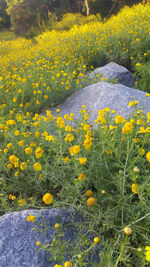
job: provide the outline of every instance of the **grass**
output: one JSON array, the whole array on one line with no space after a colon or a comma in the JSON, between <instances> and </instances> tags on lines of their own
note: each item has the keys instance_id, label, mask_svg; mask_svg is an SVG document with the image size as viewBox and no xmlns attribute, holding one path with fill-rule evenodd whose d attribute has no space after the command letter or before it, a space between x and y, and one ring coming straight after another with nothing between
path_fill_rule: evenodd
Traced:
<instances>
[{"instance_id":1,"label":"grass","mask_svg":"<svg viewBox=\"0 0 150 267\"><path fill-rule=\"evenodd\" d=\"M74 114L66 114L63 119L57 109L57 117L53 117L48 110L46 116L40 117L39 113L47 107L52 107L63 101L68 96L91 81L87 79L88 73L96 67L101 66L112 60L127 67L134 72L139 80L136 86L142 90L149 92L149 65L150 49L149 20L150 10L149 5L140 4L131 8L126 7L116 16L111 17L106 23L101 22L89 23L79 27L75 26L68 31L52 31L44 33L32 40L20 38L1 41L0 70L0 88L1 92L0 107L0 153L1 157L0 168L1 201L0 208L1 216L9 211L20 210L29 208L62 207L76 208L86 219L80 230L79 245L78 250L71 252L68 260L72 266L87 266L89 255L94 246L102 246L99 266L148 266L149 258L149 224L150 210L149 205L150 189L149 166L150 162L149 139L150 125L150 112L145 116L138 109L138 103L134 97L128 105L134 107L133 117L126 120L113 111L106 109L99 111L96 130L89 123L90 115L84 106L80 110L80 120L75 120ZM66 260L63 253L58 255L56 248L59 244L59 252L65 245L59 239L59 226L56 239L48 251L57 256L56 266L64 264ZM83 237L83 228L94 235L92 240ZM30 217L29 221L36 222L36 218ZM38 243L41 249L47 249L42 244ZM98 242L94 242L94 236L98 238ZM51 133L48 132L47 124L51 129ZM129 233L124 230L128 226ZM150 94L145 94L147 99ZM64 226L60 226L62 232ZM97 263L93 263L95 267Z\"/></svg>"}]
</instances>

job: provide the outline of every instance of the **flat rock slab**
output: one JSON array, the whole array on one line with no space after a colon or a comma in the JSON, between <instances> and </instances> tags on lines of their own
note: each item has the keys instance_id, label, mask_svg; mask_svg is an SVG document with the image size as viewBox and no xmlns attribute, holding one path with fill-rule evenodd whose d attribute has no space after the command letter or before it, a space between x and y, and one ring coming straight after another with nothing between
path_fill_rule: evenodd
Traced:
<instances>
[{"instance_id":1,"label":"flat rock slab","mask_svg":"<svg viewBox=\"0 0 150 267\"><path fill-rule=\"evenodd\" d=\"M109 108L116 111L116 114L120 114L126 118L133 113L133 106L129 107L128 104L131 100L131 96L133 96L133 100L138 100L140 102L137 107L144 107L143 111L145 114L150 111L150 97L148 98L145 106L144 106L146 98L145 92L135 89L119 84L110 84L106 82L101 82L86 87L78 91L72 95L62 104L53 109L52 108L52 113L55 117L57 113L56 110L60 107L60 113L63 117L66 114L75 113L75 118L79 118L80 114L80 109L82 105L86 105L87 111L91 110L90 122L94 124L94 120L96 120L98 115L98 111L104 108Z\"/></svg>"},{"instance_id":2,"label":"flat rock slab","mask_svg":"<svg viewBox=\"0 0 150 267\"><path fill-rule=\"evenodd\" d=\"M71 211L64 209L60 210L56 208L55 209L35 210L28 210L16 212L9 213L0 217L0 267L53 267L56 263L50 261L47 259L51 256L43 250L36 252L38 248L36 245L36 241L40 240L43 244L50 243L53 239L53 235L56 231L54 228L55 223L60 223L67 227L64 231L64 239L69 240L74 240L75 236L75 231L70 225L72 222L72 217L74 221L80 221L81 217L78 213L74 213ZM37 217L37 222L41 222L45 217L45 222L44 224L48 225L48 231L41 235L39 231L34 231L33 228L37 225L33 222L28 222L26 219L29 213Z\"/></svg>"},{"instance_id":3,"label":"flat rock slab","mask_svg":"<svg viewBox=\"0 0 150 267\"><path fill-rule=\"evenodd\" d=\"M131 87L135 85L135 82L136 80L133 75L129 70L122 66L114 62L111 62L106 65L102 67L96 69L91 73L89 74L90 78L91 78L98 74L100 77L99 82L101 79L101 77L103 77L107 79L117 79L119 84L120 83L123 84L123 85Z\"/></svg>"},{"instance_id":4,"label":"flat rock slab","mask_svg":"<svg viewBox=\"0 0 150 267\"><path fill-rule=\"evenodd\" d=\"M38 240L44 245L51 242L55 236L53 235L57 232L54 227L56 223L61 224L63 229L63 235L62 239L68 244L70 242L74 245L74 241L78 242L77 238L78 228L77 223L82 224L84 220L82 216L77 212L72 209L64 209L52 208L54 209L27 210L9 213L0 217L0 267L52 267L59 262L52 261L50 254L44 250L36 251L40 248L35 245ZM89 254L89 260L92 262L99 261L99 257L100 247L95 247ZM29 214L36 216L36 220L33 223L26 220ZM37 228L41 231L34 231L33 228L37 226L36 222L42 225ZM92 240L94 239L93 233L87 236ZM69 249L68 254L65 260L69 260ZM91 267L91 263L86 266ZM86 229L83 230L86 232Z\"/></svg>"}]
</instances>

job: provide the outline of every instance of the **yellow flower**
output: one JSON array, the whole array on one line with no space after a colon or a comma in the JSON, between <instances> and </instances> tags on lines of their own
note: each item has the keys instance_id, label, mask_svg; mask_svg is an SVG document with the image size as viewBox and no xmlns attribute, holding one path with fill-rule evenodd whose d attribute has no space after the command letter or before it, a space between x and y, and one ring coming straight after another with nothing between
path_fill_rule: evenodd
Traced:
<instances>
[{"instance_id":1,"label":"yellow flower","mask_svg":"<svg viewBox=\"0 0 150 267\"><path fill-rule=\"evenodd\" d=\"M51 142L49 141L54 141L55 137L54 139L54 136L50 135L46 135L45 138L45 140Z\"/></svg>"},{"instance_id":2,"label":"yellow flower","mask_svg":"<svg viewBox=\"0 0 150 267\"><path fill-rule=\"evenodd\" d=\"M141 66L141 64L140 63L136 63L136 66Z\"/></svg>"},{"instance_id":3,"label":"yellow flower","mask_svg":"<svg viewBox=\"0 0 150 267\"><path fill-rule=\"evenodd\" d=\"M134 105L134 102L132 101L130 101L128 105L130 107Z\"/></svg>"},{"instance_id":4,"label":"yellow flower","mask_svg":"<svg viewBox=\"0 0 150 267\"><path fill-rule=\"evenodd\" d=\"M100 240L99 237L95 237L94 239L94 243L97 243L95 244L99 243Z\"/></svg>"},{"instance_id":5,"label":"yellow flower","mask_svg":"<svg viewBox=\"0 0 150 267\"><path fill-rule=\"evenodd\" d=\"M20 165L20 169L24 171L25 170L27 169L27 163L26 162L22 162Z\"/></svg>"},{"instance_id":6,"label":"yellow flower","mask_svg":"<svg viewBox=\"0 0 150 267\"><path fill-rule=\"evenodd\" d=\"M56 229L60 228L60 224L56 223L55 225L55 229Z\"/></svg>"},{"instance_id":7,"label":"yellow flower","mask_svg":"<svg viewBox=\"0 0 150 267\"><path fill-rule=\"evenodd\" d=\"M87 201L87 206L90 207L94 206L96 203L96 199L94 197L90 197Z\"/></svg>"},{"instance_id":8,"label":"yellow flower","mask_svg":"<svg viewBox=\"0 0 150 267\"><path fill-rule=\"evenodd\" d=\"M128 226L124 228L124 233L129 236L130 235L132 234L132 229Z\"/></svg>"},{"instance_id":9,"label":"yellow flower","mask_svg":"<svg viewBox=\"0 0 150 267\"><path fill-rule=\"evenodd\" d=\"M12 143L8 143L7 146L7 148L11 148L12 147Z\"/></svg>"},{"instance_id":10,"label":"yellow flower","mask_svg":"<svg viewBox=\"0 0 150 267\"><path fill-rule=\"evenodd\" d=\"M145 96L148 97L150 96L150 94L148 93L146 93Z\"/></svg>"},{"instance_id":11,"label":"yellow flower","mask_svg":"<svg viewBox=\"0 0 150 267\"><path fill-rule=\"evenodd\" d=\"M150 150L146 155L147 160L150 162Z\"/></svg>"},{"instance_id":12,"label":"yellow flower","mask_svg":"<svg viewBox=\"0 0 150 267\"><path fill-rule=\"evenodd\" d=\"M133 128L133 124L130 122L126 122L123 127L122 129L122 133L125 134L130 134L132 132Z\"/></svg>"},{"instance_id":13,"label":"yellow flower","mask_svg":"<svg viewBox=\"0 0 150 267\"><path fill-rule=\"evenodd\" d=\"M74 140L74 136L72 134L68 134L65 138L64 140L70 142L72 142Z\"/></svg>"},{"instance_id":14,"label":"yellow flower","mask_svg":"<svg viewBox=\"0 0 150 267\"><path fill-rule=\"evenodd\" d=\"M37 172L42 170L42 167L40 163L38 162L34 164L34 168L36 172L37 170Z\"/></svg>"},{"instance_id":15,"label":"yellow flower","mask_svg":"<svg viewBox=\"0 0 150 267\"><path fill-rule=\"evenodd\" d=\"M38 139L40 135L40 132L37 131L36 133L35 131L35 135Z\"/></svg>"},{"instance_id":16,"label":"yellow flower","mask_svg":"<svg viewBox=\"0 0 150 267\"><path fill-rule=\"evenodd\" d=\"M16 178L19 174L19 171L15 172L15 176Z\"/></svg>"},{"instance_id":17,"label":"yellow flower","mask_svg":"<svg viewBox=\"0 0 150 267\"><path fill-rule=\"evenodd\" d=\"M47 193L43 196L43 200L46 205L47 203L47 205L52 203L53 202L53 198L51 194L49 193Z\"/></svg>"},{"instance_id":18,"label":"yellow flower","mask_svg":"<svg viewBox=\"0 0 150 267\"><path fill-rule=\"evenodd\" d=\"M39 246L37 247L41 246L41 241L37 241L36 244L36 246Z\"/></svg>"},{"instance_id":19,"label":"yellow flower","mask_svg":"<svg viewBox=\"0 0 150 267\"><path fill-rule=\"evenodd\" d=\"M84 124L83 128L86 132L87 131L90 129L90 125L88 124Z\"/></svg>"},{"instance_id":20,"label":"yellow flower","mask_svg":"<svg viewBox=\"0 0 150 267\"><path fill-rule=\"evenodd\" d=\"M116 115L115 120L116 125L117 124L121 124L121 123L125 122L125 119L120 115Z\"/></svg>"},{"instance_id":21,"label":"yellow flower","mask_svg":"<svg viewBox=\"0 0 150 267\"><path fill-rule=\"evenodd\" d=\"M25 147L25 154L31 154L32 152L32 148L31 147L27 147L26 149Z\"/></svg>"},{"instance_id":22,"label":"yellow flower","mask_svg":"<svg viewBox=\"0 0 150 267\"><path fill-rule=\"evenodd\" d=\"M48 95L44 95L44 98L47 99L48 99Z\"/></svg>"},{"instance_id":23,"label":"yellow flower","mask_svg":"<svg viewBox=\"0 0 150 267\"><path fill-rule=\"evenodd\" d=\"M145 149L141 149L140 154L143 155L145 154Z\"/></svg>"},{"instance_id":24,"label":"yellow flower","mask_svg":"<svg viewBox=\"0 0 150 267\"><path fill-rule=\"evenodd\" d=\"M71 265L70 261L66 261L64 265L64 267L71 267Z\"/></svg>"},{"instance_id":25,"label":"yellow flower","mask_svg":"<svg viewBox=\"0 0 150 267\"><path fill-rule=\"evenodd\" d=\"M139 185L135 183L133 183L132 186L132 192L136 194L138 194L139 190Z\"/></svg>"},{"instance_id":26,"label":"yellow flower","mask_svg":"<svg viewBox=\"0 0 150 267\"><path fill-rule=\"evenodd\" d=\"M85 149L88 151L89 151L92 145L92 142L90 140L86 139L85 138L84 145Z\"/></svg>"},{"instance_id":27,"label":"yellow flower","mask_svg":"<svg viewBox=\"0 0 150 267\"><path fill-rule=\"evenodd\" d=\"M68 120L70 119L68 114L65 114L64 117L65 120L66 118L66 121L70 121ZM67 125L66 127L68 127ZM70 125L69 127L71 127Z\"/></svg>"},{"instance_id":28,"label":"yellow flower","mask_svg":"<svg viewBox=\"0 0 150 267\"><path fill-rule=\"evenodd\" d=\"M90 190L87 190L85 193L86 198L87 197L91 197L93 194L94 193Z\"/></svg>"},{"instance_id":29,"label":"yellow flower","mask_svg":"<svg viewBox=\"0 0 150 267\"><path fill-rule=\"evenodd\" d=\"M30 221L33 222L35 221L36 216L34 216L29 213L29 215L26 219L29 223Z\"/></svg>"},{"instance_id":30,"label":"yellow flower","mask_svg":"<svg viewBox=\"0 0 150 267\"><path fill-rule=\"evenodd\" d=\"M136 105L140 102L137 100L135 100L134 103Z\"/></svg>"},{"instance_id":31,"label":"yellow flower","mask_svg":"<svg viewBox=\"0 0 150 267\"><path fill-rule=\"evenodd\" d=\"M78 176L78 180L81 180L79 181L84 180L85 177L86 179L86 175L85 174L81 174Z\"/></svg>"},{"instance_id":32,"label":"yellow flower","mask_svg":"<svg viewBox=\"0 0 150 267\"><path fill-rule=\"evenodd\" d=\"M20 135L20 131L18 130L15 131L15 136L19 136Z\"/></svg>"},{"instance_id":33,"label":"yellow flower","mask_svg":"<svg viewBox=\"0 0 150 267\"><path fill-rule=\"evenodd\" d=\"M64 128L65 127L65 123L63 118L62 117L58 117L57 120L57 124L60 128Z\"/></svg>"},{"instance_id":34,"label":"yellow flower","mask_svg":"<svg viewBox=\"0 0 150 267\"><path fill-rule=\"evenodd\" d=\"M147 118L150 122L150 112L148 112L147 114Z\"/></svg>"},{"instance_id":35,"label":"yellow flower","mask_svg":"<svg viewBox=\"0 0 150 267\"><path fill-rule=\"evenodd\" d=\"M69 157L66 156L66 157L62 159L65 163L70 160Z\"/></svg>"},{"instance_id":36,"label":"yellow flower","mask_svg":"<svg viewBox=\"0 0 150 267\"><path fill-rule=\"evenodd\" d=\"M7 166L8 169L12 169L13 165L12 163L9 163Z\"/></svg>"},{"instance_id":37,"label":"yellow flower","mask_svg":"<svg viewBox=\"0 0 150 267\"><path fill-rule=\"evenodd\" d=\"M40 147L38 147L35 151L36 158L41 158L44 152L42 148Z\"/></svg>"},{"instance_id":38,"label":"yellow flower","mask_svg":"<svg viewBox=\"0 0 150 267\"><path fill-rule=\"evenodd\" d=\"M26 203L27 202L23 199L19 199L21 200L18 200L19 206L24 206Z\"/></svg>"},{"instance_id":39,"label":"yellow flower","mask_svg":"<svg viewBox=\"0 0 150 267\"><path fill-rule=\"evenodd\" d=\"M75 145L75 146L69 148L69 151L71 155L78 154L80 151L80 146L79 145Z\"/></svg>"},{"instance_id":40,"label":"yellow flower","mask_svg":"<svg viewBox=\"0 0 150 267\"><path fill-rule=\"evenodd\" d=\"M145 257L146 255L146 259L149 263L150 261L150 250L146 250L146 251L145 255L146 253Z\"/></svg>"},{"instance_id":41,"label":"yellow flower","mask_svg":"<svg viewBox=\"0 0 150 267\"><path fill-rule=\"evenodd\" d=\"M65 127L65 131L71 132L72 131L73 131L72 127L68 125L68 126Z\"/></svg>"},{"instance_id":42,"label":"yellow flower","mask_svg":"<svg viewBox=\"0 0 150 267\"><path fill-rule=\"evenodd\" d=\"M10 162L13 164L18 161L20 160L16 157L17 156L11 155L9 157Z\"/></svg>"},{"instance_id":43,"label":"yellow flower","mask_svg":"<svg viewBox=\"0 0 150 267\"><path fill-rule=\"evenodd\" d=\"M18 144L20 147L24 146L24 140L20 140L18 143Z\"/></svg>"},{"instance_id":44,"label":"yellow flower","mask_svg":"<svg viewBox=\"0 0 150 267\"><path fill-rule=\"evenodd\" d=\"M18 168L19 166L19 162L15 162L14 165L15 168Z\"/></svg>"},{"instance_id":45,"label":"yellow flower","mask_svg":"<svg viewBox=\"0 0 150 267\"><path fill-rule=\"evenodd\" d=\"M78 159L81 165L84 165L86 163L87 159L88 158L80 158Z\"/></svg>"}]
</instances>

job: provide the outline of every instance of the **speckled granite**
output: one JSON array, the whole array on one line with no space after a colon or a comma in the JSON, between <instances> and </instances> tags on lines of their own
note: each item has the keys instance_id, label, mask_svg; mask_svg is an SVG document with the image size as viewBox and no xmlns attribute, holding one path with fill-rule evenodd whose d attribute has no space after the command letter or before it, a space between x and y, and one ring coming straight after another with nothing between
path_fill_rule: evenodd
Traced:
<instances>
[{"instance_id":1,"label":"speckled granite","mask_svg":"<svg viewBox=\"0 0 150 267\"><path fill-rule=\"evenodd\" d=\"M112 110L116 110L116 114L120 114L126 118L133 113L133 107L128 107L128 104L131 100L131 96L133 96L133 100L139 100L140 102L137 107L144 107L144 112L145 114L150 111L150 97L149 97L145 106L144 106L146 98L145 92L135 89L119 84L112 84L105 82L101 82L86 87L80 90L69 97L67 99L64 103L52 109L52 113L55 117L57 108L60 108L60 112L63 117L66 114L74 113L76 118L78 118L80 114L80 109L82 105L86 105L87 110L91 110L91 114L90 119L91 123L94 123L98 115L98 111L104 108L108 108L108 107Z\"/></svg>"},{"instance_id":2,"label":"speckled granite","mask_svg":"<svg viewBox=\"0 0 150 267\"><path fill-rule=\"evenodd\" d=\"M101 78L102 77L109 79L118 79L118 83L120 83L126 86L133 87L135 83L135 79L133 75L129 70L122 66L114 62L111 62L106 65L102 67L96 69L91 73L89 75L91 78L96 74L100 75L100 82Z\"/></svg>"},{"instance_id":3,"label":"speckled granite","mask_svg":"<svg viewBox=\"0 0 150 267\"><path fill-rule=\"evenodd\" d=\"M55 231L54 227L55 223L59 223L63 225L63 232L64 236L63 239L70 242L73 244L76 239L78 228L77 223L83 223L83 217L77 212L72 211L74 210L53 208L54 209L32 210L27 210L16 212L9 213L0 217L0 267L53 267L57 262L53 262L49 259L51 255L43 250L36 252L38 248L36 245L36 241L40 240L43 245L49 243L53 240ZM36 221L41 223L44 218L43 224L48 226L44 234L38 231L34 231L33 228L37 225L33 222L28 222L26 219L30 213L35 216L37 216ZM94 256L94 261L99 259L99 255L100 248L96 248L92 251L92 255L89 254L89 258L92 262ZM69 249L68 254L66 261L69 257ZM74 221L74 226L72 225L72 221ZM93 241L93 235L92 238Z\"/></svg>"}]
</instances>

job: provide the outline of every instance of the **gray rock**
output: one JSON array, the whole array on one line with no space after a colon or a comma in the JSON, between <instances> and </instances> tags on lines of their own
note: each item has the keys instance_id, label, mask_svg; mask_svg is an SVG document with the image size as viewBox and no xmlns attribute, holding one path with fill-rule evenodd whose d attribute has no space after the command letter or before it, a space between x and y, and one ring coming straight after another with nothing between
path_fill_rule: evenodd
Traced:
<instances>
[{"instance_id":1,"label":"gray rock","mask_svg":"<svg viewBox=\"0 0 150 267\"><path fill-rule=\"evenodd\" d=\"M44 250L36 251L40 248L36 246L37 240L41 241L42 245L50 244L54 237L56 230L54 227L55 223L60 223L62 226L64 236L60 238L67 244L75 246L76 242L78 243L78 233L79 231L78 224L83 225L84 220L80 213L72 209L62 209L54 208L52 209L30 210L26 210L22 211L9 213L0 217L0 267L52 267L60 262L56 261L57 262L52 261L51 255ZM91 267L92 262L98 262L99 258L100 246L95 246L88 256L89 260L91 264L87 264L87 267ZM30 213L36 217L35 222L29 222L26 219ZM92 241L94 237L93 234L87 234L86 230L83 226L83 234L86 234ZM69 246L68 251L65 255L65 261L69 259L70 255ZM37 226L36 222L42 225L37 228L41 231L34 231L33 228Z\"/></svg>"},{"instance_id":2,"label":"gray rock","mask_svg":"<svg viewBox=\"0 0 150 267\"><path fill-rule=\"evenodd\" d=\"M123 85L131 87L134 86L136 80L135 79L132 73L124 67L114 62L111 62L106 65L102 67L96 69L91 73L89 74L90 78L91 78L98 74L100 76L99 81L101 80L101 77L103 77L107 79L117 79L119 84L120 83L123 84Z\"/></svg>"},{"instance_id":3,"label":"gray rock","mask_svg":"<svg viewBox=\"0 0 150 267\"><path fill-rule=\"evenodd\" d=\"M52 110L52 113L55 117L57 108L60 108L60 113L63 117L66 114L74 113L77 119L80 115L80 109L82 105L86 105L87 111L91 110L90 121L93 124L98 115L98 111L104 108L109 108L116 111L116 114L120 114L126 118L133 113L133 106L129 108L128 104L131 100L131 96L133 96L133 100L138 100L140 102L137 107L144 107L144 112L145 114L150 111L150 96L148 99L146 105L145 104L146 97L144 92L136 89L130 88L120 84L110 84L106 82L99 82L101 83L94 84L81 89L68 98L63 104L58 106Z\"/></svg>"},{"instance_id":4,"label":"gray rock","mask_svg":"<svg viewBox=\"0 0 150 267\"><path fill-rule=\"evenodd\" d=\"M18 212L14 212L3 215L0 219L0 267L53 267L56 263L50 261L47 259L51 256L43 250L36 252L38 248L36 245L36 241L39 240L44 244L52 242L54 232L57 232L54 228L55 223L60 223L67 227L64 231L64 238L68 240L74 240L75 236L75 231L70 225L72 221L72 217L75 222L80 221L81 217L78 213L74 213L71 211L64 209L60 210L56 208L57 209L47 209L39 211L37 210L27 210ZM34 231L35 223L29 222L28 223L26 219L29 214L30 213L38 218L36 221L41 222L41 219L45 218L45 223L44 224L48 225L48 230L43 234Z\"/></svg>"}]
</instances>

